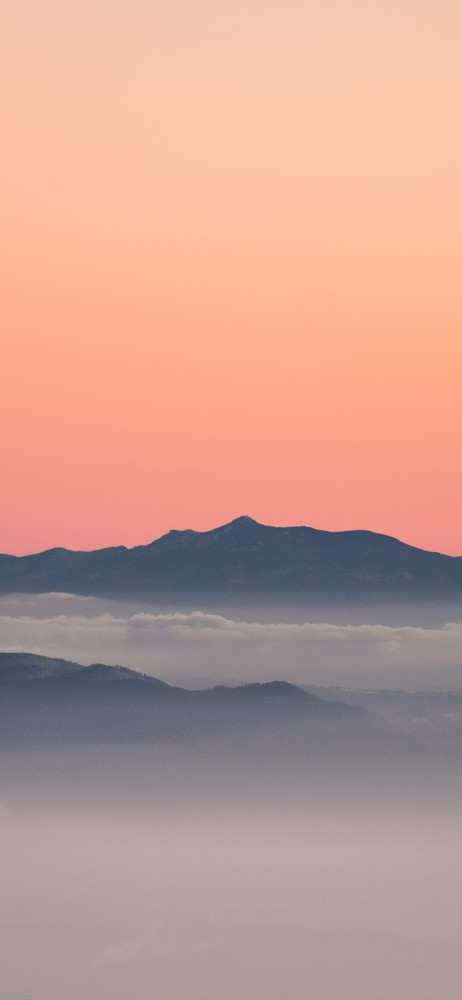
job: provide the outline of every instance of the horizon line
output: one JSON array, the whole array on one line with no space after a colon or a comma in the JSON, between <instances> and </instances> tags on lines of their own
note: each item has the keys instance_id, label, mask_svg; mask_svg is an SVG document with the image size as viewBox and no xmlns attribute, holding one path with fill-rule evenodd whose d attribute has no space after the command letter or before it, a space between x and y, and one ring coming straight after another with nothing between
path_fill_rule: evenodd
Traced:
<instances>
[{"instance_id":1,"label":"horizon line","mask_svg":"<svg viewBox=\"0 0 462 1000\"><path fill-rule=\"evenodd\" d=\"M333 535L358 534L367 534L389 539L413 549L439 555L443 555L451 559L459 559L462 555L455 555L435 549L430 549L404 541L399 537L387 533L366 528L333 529L319 528L304 524L268 524L261 522L249 515L244 514L237 516L231 520L207 529L179 528L172 528L147 542L129 546L122 544L108 545L85 549L80 548L76 549L59 545L17 555L9 552L0 552L0 557L21 559L60 551L74 553L89 553L114 549L123 549L128 552L140 548L147 548L172 534L188 534L205 535L228 528L239 522L250 522L259 527L280 530L291 530L304 529L318 533Z\"/></svg>"}]
</instances>

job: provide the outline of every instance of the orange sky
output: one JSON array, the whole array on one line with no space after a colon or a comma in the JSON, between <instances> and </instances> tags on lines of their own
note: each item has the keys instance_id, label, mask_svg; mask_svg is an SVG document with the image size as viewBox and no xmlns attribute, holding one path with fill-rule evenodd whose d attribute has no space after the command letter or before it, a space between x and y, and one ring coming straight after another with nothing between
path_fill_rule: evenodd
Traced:
<instances>
[{"instance_id":1,"label":"orange sky","mask_svg":"<svg viewBox=\"0 0 462 1000\"><path fill-rule=\"evenodd\" d=\"M0 551L21 553L58 545L79 548L147 542L172 527L210 528L245 512L267 523L304 523L332 530L363 527L396 535L417 545L462 555L461 481L462 251L461 5L455 2L326 0L168 0L16 1L3 16L1 63L7 102L3 174L2 298Z\"/></svg>"}]
</instances>

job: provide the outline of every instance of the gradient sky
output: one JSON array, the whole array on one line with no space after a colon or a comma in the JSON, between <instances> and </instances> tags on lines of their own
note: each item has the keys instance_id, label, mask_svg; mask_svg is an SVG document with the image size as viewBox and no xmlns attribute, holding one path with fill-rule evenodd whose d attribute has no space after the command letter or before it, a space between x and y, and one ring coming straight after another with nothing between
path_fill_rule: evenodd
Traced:
<instances>
[{"instance_id":1,"label":"gradient sky","mask_svg":"<svg viewBox=\"0 0 462 1000\"><path fill-rule=\"evenodd\" d=\"M382 531L421 546L461 555L462 191L461 65L462 7L456 0L321 0L162 0L41 0L17 0L4 8L1 49L6 141L3 157L3 268L0 414L2 430L0 551L21 553L58 545L79 548L147 542L173 527L207 529L245 512L267 523L303 523L332 530L361 527Z\"/></svg>"}]
</instances>

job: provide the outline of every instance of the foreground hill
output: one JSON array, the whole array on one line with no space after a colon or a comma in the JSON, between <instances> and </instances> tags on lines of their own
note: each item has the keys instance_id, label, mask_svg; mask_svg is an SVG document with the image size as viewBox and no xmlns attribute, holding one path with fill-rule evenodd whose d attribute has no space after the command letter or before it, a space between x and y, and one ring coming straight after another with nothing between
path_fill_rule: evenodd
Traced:
<instances>
[{"instance_id":1,"label":"foreground hill","mask_svg":"<svg viewBox=\"0 0 462 1000\"><path fill-rule=\"evenodd\" d=\"M3 752L64 748L150 746L157 759L201 754L210 761L227 755L268 760L293 758L302 759L383 753L394 755L416 751L414 743L397 734L362 708L322 698L283 681L229 687L219 686L204 690L190 690L171 686L157 679L124 668L97 664L85 667L76 663L25 654L4 654L0 655L0 736Z\"/></svg>"},{"instance_id":2,"label":"foreground hill","mask_svg":"<svg viewBox=\"0 0 462 1000\"><path fill-rule=\"evenodd\" d=\"M462 558L422 550L405 544L391 537L367 531L328 532L306 527L273 527L260 524L248 517L241 517L212 531L172 531L148 545L129 549L118 547L86 552L76 552L60 548L22 557L0 555L0 593L38 593L61 591L77 594L154 601L173 605L216 606L225 602L236 605L251 601L286 604L398 603L449 602L456 606L462 600Z\"/></svg>"}]
</instances>

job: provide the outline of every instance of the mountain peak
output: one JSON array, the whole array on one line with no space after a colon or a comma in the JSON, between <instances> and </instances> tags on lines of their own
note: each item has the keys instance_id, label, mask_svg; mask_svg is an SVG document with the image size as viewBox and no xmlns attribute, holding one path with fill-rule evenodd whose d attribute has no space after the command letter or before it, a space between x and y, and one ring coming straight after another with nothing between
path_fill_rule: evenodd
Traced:
<instances>
[{"instance_id":1,"label":"mountain peak","mask_svg":"<svg viewBox=\"0 0 462 1000\"><path fill-rule=\"evenodd\" d=\"M222 531L231 530L236 528L249 527L266 527L248 515L241 515L229 522L213 530L218 531Z\"/></svg>"},{"instance_id":2,"label":"mountain peak","mask_svg":"<svg viewBox=\"0 0 462 1000\"><path fill-rule=\"evenodd\" d=\"M159 547L159 542L162 547L173 548L183 548L189 545L199 543L203 540L215 541L227 535L235 535L237 532L239 535L253 529L265 529L266 527L247 515L242 515L229 522L212 529L201 531L190 529L172 529L160 538L153 541L147 548L151 547Z\"/></svg>"},{"instance_id":3,"label":"mountain peak","mask_svg":"<svg viewBox=\"0 0 462 1000\"><path fill-rule=\"evenodd\" d=\"M240 524L249 523L257 525L261 524L253 518L248 515L240 515L228 523L235 524Z\"/></svg>"},{"instance_id":4,"label":"mountain peak","mask_svg":"<svg viewBox=\"0 0 462 1000\"><path fill-rule=\"evenodd\" d=\"M110 549L76 553L58 551L0 560L0 593L38 593L61 592L98 596L140 598L160 601L166 606L222 607L225 603L236 606L250 601L310 608L317 606L349 607L358 602L368 607L375 602L400 605L405 601L420 606L425 602L451 603L459 616L462 593L462 559L424 551L405 544L394 538L367 531L330 532L305 526L273 526L260 523L248 515L241 515L227 523L208 531L173 530L148 545L129 549Z\"/></svg>"}]
</instances>

